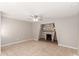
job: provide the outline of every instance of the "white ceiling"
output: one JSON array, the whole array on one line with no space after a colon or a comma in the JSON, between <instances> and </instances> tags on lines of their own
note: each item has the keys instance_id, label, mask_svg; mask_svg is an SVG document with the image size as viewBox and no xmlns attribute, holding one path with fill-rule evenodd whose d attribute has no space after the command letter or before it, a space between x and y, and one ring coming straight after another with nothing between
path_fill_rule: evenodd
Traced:
<instances>
[{"instance_id":1,"label":"white ceiling","mask_svg":"<svg viewBox=\"0 0 79 59\"><path fill-rule=\"evenodd\" d=\"M54 18L60 18L73 16L79 14L79 3L73 2L75 3L67 2L20 2L14 3L10 2L12 3L0 3L0 11L3 12L3 15L8 17L22 20L32 20L28 18L32 15L40 15L44 17L45 19L45 17Z\"/></svg>"}]
</instances>

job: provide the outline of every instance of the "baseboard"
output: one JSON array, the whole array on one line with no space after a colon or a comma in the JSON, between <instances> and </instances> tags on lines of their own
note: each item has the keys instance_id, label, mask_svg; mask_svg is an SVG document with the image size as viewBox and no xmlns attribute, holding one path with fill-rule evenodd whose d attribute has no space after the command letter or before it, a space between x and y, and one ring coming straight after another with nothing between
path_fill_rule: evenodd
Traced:
<instances>
[{"instance_id":1,"label":"baseboard","mask_svg":"<svg viewBox=\"0 0 79 59\"><path fill-rule=\"evenodd\" d=\"M58 46L67 47L67 48L78 49L78 48L66 45L60 44L58 44Z\"/></svg>"},{"instance_id":2,"label":"baseboard","mask_svg":"<svg viewBox=\"0 0 79 59\"><path fill-rule=\"evenodd\" d=\"M27 41L34 40L32 39L28 39L26 40L22 40L14 42L9 43L2 45L0 46L3 47L4 47L16 44L21 43Z\"/></svg>"},{"instance_id":3,"label":"baseboard","mask_svg":"<svg viewBox=\"0 0 79 59\"><path fill-rule=\"evenodd\" d=\"M33 39L36 41L38 41L38 39Z\"/></svg>"}]
</instances>

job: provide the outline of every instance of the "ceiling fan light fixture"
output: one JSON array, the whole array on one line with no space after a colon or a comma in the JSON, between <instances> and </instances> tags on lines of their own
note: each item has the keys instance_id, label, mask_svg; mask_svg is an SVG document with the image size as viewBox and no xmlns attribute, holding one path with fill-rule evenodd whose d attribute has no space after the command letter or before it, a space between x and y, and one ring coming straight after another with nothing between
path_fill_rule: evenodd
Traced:
<instances>
[{"instance_id":1,"label":"ceiling fan light fixture","mask_svg":"<svg viewBox=\"0 0 79 59\"><path fill-rule=\"evenodd\" d=\"M33 21L36 22L38 21L38 18L34 18Z\"/></svg>"},{"instance_id":2,"label":"ceiling fan light fixture","mask_svg":"<svg viewBox=\"0 0 79 59\"><path fill-rule=\"evenodd\" d=\"M38 21L38 16L36 14L33 18L33 21L36 22Z\"/></svg>"}]
</instances>

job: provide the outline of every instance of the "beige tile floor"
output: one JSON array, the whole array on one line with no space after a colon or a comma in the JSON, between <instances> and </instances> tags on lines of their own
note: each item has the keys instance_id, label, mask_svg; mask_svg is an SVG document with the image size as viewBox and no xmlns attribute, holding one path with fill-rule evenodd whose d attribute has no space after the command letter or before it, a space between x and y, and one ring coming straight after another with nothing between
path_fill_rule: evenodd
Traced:
<instances>
[{"instance_id":1,"label":"beige tile floor","mask_svg":"<svg viewBox=\"0 0 79 59\"><path fill-rule=\"evenodd\" d=\"M36 41L30 40L32 41L28 41L21 43L17 44L5 47L4 46L1 50L2 53L0 54L3 56L72 56L76 54L78 52L76 50L68 48L62 47L60 47L56 44L48 42L42 41Z\"/></svg>"}]
</instances>

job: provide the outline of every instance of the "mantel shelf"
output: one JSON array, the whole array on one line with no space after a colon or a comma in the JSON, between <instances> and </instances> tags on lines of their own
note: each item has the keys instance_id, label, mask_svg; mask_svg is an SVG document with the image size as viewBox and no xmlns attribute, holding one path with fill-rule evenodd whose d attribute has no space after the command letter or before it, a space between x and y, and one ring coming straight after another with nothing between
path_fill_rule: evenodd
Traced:
<instances>
[{"instance_id":1,"label":"mantel shelf","mask_svg":"<svg viewBox=\"0 0 79 59\"><path fill-rule=\"evenodd\" d=\"M45 32L55 32L53 31L42 31Z\"/></svg>"}]
</instances>

